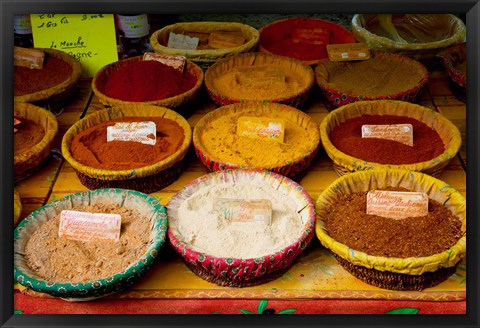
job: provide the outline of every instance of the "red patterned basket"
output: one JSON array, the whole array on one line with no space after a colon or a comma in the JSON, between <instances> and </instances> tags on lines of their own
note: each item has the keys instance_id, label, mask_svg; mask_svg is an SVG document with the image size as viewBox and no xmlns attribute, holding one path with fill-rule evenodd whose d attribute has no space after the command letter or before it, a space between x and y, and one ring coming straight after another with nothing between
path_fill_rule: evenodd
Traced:
<instances>
[{"instance_id":1,"label":"red patterned basket","mask_svg":"<svg viewBox=\"0 0 480 328\"><path fill-rule=\"evenodd\" d=\"M314 205L308 194L300 185L289 179L277 174L267 171L229 170L220 172L216 172L205 175L191 182L175 195L171 199L167 205L169 222L168 235L171 245L182 257L185 263L192 271L203 279L222 286L243 287L258 285L278 278L290 268L294 261L308 245L312 239L315 229L315 214ZM245 259L216 257L211 255L193 250L191 246L183 241L181 233L178 231L176 214L180 204L198 190L206 186L219 183L234 183L241 181L252 184L264 182L278 191L289 195L298 206L305 223L301 235L296 238L295 242L272 254L267 254L257 258L249 258Z\"/></svg>"},{"instance_id":2,"label":"red patterned basket","mask_svg":"<svg viewBox=\"0 0 480 328\"><path fill-rule=\"evenodd\" d=\"M257 53L242 53L244 54L232 55L219 60L216 63L209 67L205 74L205 85L209 95L214 102L219 106L223 106L235 103L243 103L249 101L253 101L278 103L288 105L295 107L299 107L305 103L314 84L314 74L312 68L299 61L288 57ZM262 99L247 99L236 96L233 94L227 94L223 93L215 87L215 80L224 74L235 68L242 67L249 69L256 66L269 66L273 68L287 72L296 72L301 78L303 84L299 92L293 92L290 90L279 97L269 97Z\"/></svg>"},{"instance_id":3,"label":"red patterned basket","mask_svg":"<svg viewBox=\"0 0 480 328\"><path fill-rule=\"evenodd\" d=\"M425 89L429 82L429 74L426 68L420 63L406 56L389 53L385 53L380 51L372 51L370 61L391 61L404 64L406 69L410 69L419 73L420 78L412 79L411 85L408 89L392 94L377 95L375 96L360 95L337 89L336 87L329 82L329 78L333 70L343 65L355 65L351 62L335 62L331 61L319 63L315 70L315 74L316 82L326 97L334 106L338 107L358 101L371 100L380 100L384 99L397 100L412 102L416 101Z\"/></svg>"},{"instance_id":4,"label":"red patterned basket","mask_svg":"<svg viewBox=\"0 0 480 328\"><path fill-rule=\"evenodd\" d=\"M312 52L309 54L305 54L305 44L292 42L292 34L294 30L300 28L307 29L316 29L325 30L330 33L329 44L337 44L356 43L353 33L340 25L324 20L312 18L289 18L273 22L265 26L260 29L259 51L266 53L292 57L302 61L308 65L313 65L329 58L325 45L315 47L319 53Z\"/></svg>"},{"instance_id":5,"label":"red patterned basket","mask_svg":"<svg viewBox=\"0 0 480 328\"><path fill-rule=\"evenodd\" d=\"M314 122L310 116L292 107L284 105L272 103L261 103L250 102L243 104L235 104L221 107L209 113L200 119L194 128L193 137L193 143L197 156L209 171L215 171L240 168L244 169L265 170L274 172L290 178L296 181L301 180L317 154L320 144L320 131L318 125ZM281 117L295 122L309 132L312 136L311 146L306 153L285 163L275 166L263 166L253 167L243 166L239 164L224 162L212 156L206 149L201 140L202 133L210 122L225 115L238 114L250 116L254 114L260 114L266 116L281 113Z\"/></svg>"},{"instance_id":6,"label":"red patterned basket","mask_svg":"<svg viewBox=\"0 0 480 328\"><path fill-rule=\"evenodd\" d=\"M451 47L448 49L442 57L444 67L450 79L451 83L452 90L456 97L465 102L466 97L466 73L461 71L458 67L459 63L460 64L466 63L466 43L462 43Z\"/></svg>"}]
</instances>

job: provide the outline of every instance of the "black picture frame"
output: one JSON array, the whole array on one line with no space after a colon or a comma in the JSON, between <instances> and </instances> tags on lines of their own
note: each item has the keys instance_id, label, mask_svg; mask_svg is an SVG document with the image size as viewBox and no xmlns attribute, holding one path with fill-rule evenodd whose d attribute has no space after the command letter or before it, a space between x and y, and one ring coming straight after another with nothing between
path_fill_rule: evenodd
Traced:
<instances>
[{"instance_id":1,"label":"black picture frame","mask_svg":"<svg viewBox=\"0 0 480 328\"><path fill-rule=\"evenodd\" d=\"M243 1L219 0L104 1L100 2L85 0L58 1L34 0L27 1L3 0L0 5L1 11L1 57L0 75L2 80L0 90L1 108L0 132L1 136L0 153L0 195L1 223L0 250L2 262L0 266L0 327L112 327L227 326L245 325L250 327L271 326L312 326L319 327L368 326L411 327L423 326L448 327L479 327L478 283L480 274L478 257L480 253L479 242L478 215L479 201L478 188L480 184L478 172L479 154L479 90L480 18L480 5L477 0L458 0L432 1L398 0L390 1L372 0L366 1L342 0L309 1L303 0L248 0ZM467 98L467 150L468 154L467 175L467 215L468 219L467 240L467 315L427 315L405 316L352 315L247 316L227 315L13 315L13 308L13 212L13 135L10 130L13 122L13 13L43 13L84 13L115 12L132 13L136 12L157 14L218 13L230 14L239 13L257 14L366 13L456 13L465 15L467 28L467 67L468 75Z\"/></svg>"}]
</instances>

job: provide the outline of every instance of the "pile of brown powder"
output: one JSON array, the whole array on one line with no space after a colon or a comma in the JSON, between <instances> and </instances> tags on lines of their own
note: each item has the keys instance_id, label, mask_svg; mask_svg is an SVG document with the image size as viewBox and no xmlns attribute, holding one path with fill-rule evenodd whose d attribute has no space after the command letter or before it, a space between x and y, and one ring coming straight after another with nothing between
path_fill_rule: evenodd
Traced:
<instances>
[{"instance_id":1,"label":"pile of brown powder","mask_svg":"<svg viewBox=\"0 0 480 328\"><path fill-rule=\"evenodd\" d=\"M439 203L431 199L429 201L429 212L427 216L407 218L399 220L366 214L366 193L354 193L341 196L330 206L324 219L325 226L328 233L335 240L346 245L351 248L375 256L397 257L401 258L429 256L449 249L462 237L461 222L451 211ZM395 190L405 191L405 189L395 188Z\"/></svg>"},{"instance_id":2,"label":"pile of brown powder","mask_svg":"<svg viewBox=\"0 0 480 328\"><path fill-rule=\"evenodd\" d=\"M22 152L30 149L41 141L45 135L45 132L42 126L28 119L21 117L17 117L22 123L15 126L18 131L14 133L14 154L16 155Z\"/></svg>"},{"instance_id":3,"label":"pile of brown powder","mask_svg":"<svg viewBox=\"0 0 480 328\"><path fill-rule=\"evenodd\" d=\"M85 242L58 237L58 232L60 216L50 219L32 234L25 247L25 256L29 267L45 280L57 283L68 283L85 282L111 276L124 270L130 265L138 261L148 248L151 224L148 218L140 216L137 211L116 205L95 204L76 208L73 210L94 213L110 213L120 214L122 218L120 238L118 242L104 241L97 241Z\"/></svg>"}]
</instances>

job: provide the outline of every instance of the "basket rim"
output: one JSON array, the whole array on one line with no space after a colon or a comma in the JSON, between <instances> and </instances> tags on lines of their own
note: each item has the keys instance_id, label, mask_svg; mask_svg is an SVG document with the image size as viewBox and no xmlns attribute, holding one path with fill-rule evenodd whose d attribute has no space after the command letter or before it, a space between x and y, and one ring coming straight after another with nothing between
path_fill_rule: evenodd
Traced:
<instances>
[{"instance_id":1,"label":"basket rim","mask_svg":"<svg viewBox=\"0 0 480 328\"><path fill-rule=\"evenodd\" d=\"M372 96L370 95L362 95L354 93L347 93L344 91L334 88L330 82L326 81L325 77L319 72L323 67L330 74L329 67L336 65L344 65L345 62L334 62L328 61L320 62L315 69L315 78L317 85L321 88L324 93L332 92L334 93L345 94L350 98L367 100L388 99L398 99L405 95L410 94L417 90L420 90L426 87L429 82L429 73L425 66L419 62L407 56L398 54L385 52L377 50L370 50L373 56L369 59L401 62L406 63L417 69L421 73L421 77L408 89L391 94L380 94Z\"/></svg>"},{"instance_id":2,"label":"basket rim","mask_svg":"<svg viewBox=\"0 0 480 328\"><path fill-rule=\"evenodd\" d=\"M212 97L216 98L227 99L232 103L259 102L287 103L303 94L308 93L313 87L315 78L313 70L310 66L295 58L258 52L249 52L247 53L234 54L218 60L208 68L205 74L205 85L208 92ZM248 100L243 98L239 98L226 95L221 92L213 86L213 71L219 69L224 63L233 62L242 57L258 57L260 56L274 58L279 61L292 63L298 67L303 68L307 76L306 84L302 89L295 93L287 94L279 98L271 98L256 100ZM220 71L223 73L226 71Z\"/></svg>"},{"instance_id":3,"label":"basket rim","mask_svg":"<svg viewBox=\"0 0 480 328\"><path fill-rule=\"evenodd\" d=\"M237 51L245 51L250 48L252 48L258 43L259 37L259 31L253 27L249 25L237 22L227 22L205 21L199 22L180 22L168 25L152 33L150 40L152 47L155 52L164 50L168 50L174 52L177 50L185 55L194 57L197 56L201 57L207 55L218 57L224 56ZM217 25L237 27L241 30L246 30L254 36L242 45L236 47L217 49L205 49L195 50L171 48L163 45L158 41L159 35L172 30L177 27L186 26L193 26L191 25L206 26L210 26L214 27ZM195 58L190 59L199 62L214 62L214 59L208 60L206 59L202 60Z\"/></svg>"},{"instance_id":4,"label":"basket rim","mask_svg":"<svg viewBox=\"0 0 480 328\"><path fill-rule=\"evenodd\" d=\"M203 116L196 124L193 131L193 144L196 149L200 151L208 160L230 168L276 171L283 167L289 166L302 161L318 151L320 144L320 130L318 126L309 115L293 107L286 105L275 103L248 102L246 103L236 103L220 107ZM312 143L313 146L309 152L292 159L287 162L280 165L272 166L244 166L234 163L230 163L217 159L208 152L201 141L201 135L206 124L211 118L215 118L222 114L224 115L230 113L232 109L239 108L239 111L248 111L250 108L256 110L274 109L274 107L277 107L293 113L297 113L299 116L303 117L304 121L308 121L312 124L309 124L310 128L308 132L313 133L314 139ZM250 105L263 106L258 108L250 107Z\"/></svg>"},{"instance_id":5,"label":"basket rim","mask_svg":"<svg viewBox=\"0 0 480 328\"><path fill-rule=\"evenodd\" d=\"M16 108L20 108L31 111L36 111L43 119L47 119L53 126L52 130L45 128L45 134L41 140L31 148L18 154L14 155L14 164L21 164L28 161L35 156L38 156L52 144L56 135L58 131L58 122L55 116L49 111L43 108L30 103L22 102L14 102L14 112ZM27 158L22 158L24 153L31 153L31 156Z\"/></svg>"},{"instance_id":6,"label":"basket rim","mask_svg":"<svg viewBox=\"0 0 480 328\"><path fill-rule=\"evenodd\" d=\"M317 214L317 219L315 229L317 237L323 245L339 256L353 264L375 269L381 271L385 271L415 275L421 274L425 272L432 272L441 267L449 267L452 261L451 256L453 252L455 256L454 261L459 262L466 251L466 228L462 237L449 249L429 256L404 258L380 256L375 256L353 249L346 245L333 239L321 226L322 219L316 210ZM365 182L369 178L376 175L397 175L403 177L407 177L414 181L423 178L433 182L436 187L440 190L448 190L451 197L461 200L466 203L465 199L461 194L446 183L438 179L423 173L399 169L376 169L372 170L356 172L342 176L336 180L321 193L315 203L317 209L325 199L326 195L343 183ZM432 268L426 269L424 266L431 263L436 264L436 268ZM466 221L466 209L459 214L463 215L463 225ZM408 266L399 262L411 261Z\"/></svg>"},{"instance_id":7,"label":"basket rim","mask_svg":"<svg viewBox=\"0 0 480 328\"><path fill-rule=\"evenodd\" d=\"M315 231L315 223L316 219L315 212L314 203L306 191L301 185L290 179L277 173L264 170L229 169L222 171L209 173L198 178L188 183L168 201L166 206L167 211L172 208L172 203L179 202L176 200L180 198L191 188L195 189L196 186L206 181L217 180L217 176L228 175L238 176L240 173L253 175L261 177L270 177L276 180L281 184L288 184L296 189L298 196L308 204L304 207L308 210L308 220L303 227L302 234L294 240L295 242L274 253L264 255L260 257L254 258L239 259L231 257L219 257L210 255L204 252L194 250L188 244L177 238L176 234L179 234L178 230L173 224L169 224L168 231L168 237L173 248L184 258L186 257L182 252L193 254L196 258L201 257L213 263L223 262L228 264L231 259L240 261L240 266L245 266L263 263L269 261L271 257L280 257L284 258L286 253L285 250L303 248L310 242ZM302 243L305 246L302 248Z\"/></svg>"},{"instance_id":8,"label":"basket rim","mask_svg":"<svg viewBox=\"0 0 480 328\"><path fill-rule=\"evenodd\" d=\"M28 94L23 95L19 96L14 96L14 102L34 102L47 100L51 97L59 94L63 92L68 88L73 86L80 78L81 72L81 65L79 61L72 56L67 53L63 51L49 48L35 48L35 49L44 51L44 52L57 58L62 60L70 65L72 69L72 73L67 79L60 83L47 89L42 90Z\"/></svg>"},{"instance_id":9,"label":"basket rim","mask_svg":"<svg viewBox=\"0 0 480 328\"><path fill-rule=\"evenodd\" d=\"M191 144L192 134L192 130L189 124L183 116L172 110L164 107L149 105L136 105L137 108L141 108L146 112L145 117L163 117L167 114L173 116L184 132L184 140L181 146L175 153L160 161L150 165L139 168L118 171L94 168L83 164L77 161L73 156L70 150L71 140L68 142L67 138L72 138L78 134L74 134L74 130L81 127L86 119L90 119L101 118L106 112L109 116L116 111L120 111L124 117L135 116L140 116L131 112L136 109L122 106L107 108L98 111L88 115L71 126L63 136L61 146L62 154L65 160L76 170L90 177L98 178L98 176L106 180L117 180L144 177L157 173L172 166L176 163L183 159ZM93 176L91 171L94 172Z\"/></svg>"},{"instance_id":10,"label":"basket rim","mask_svg":"<svg viewBox=\"0 0 480 328\"><path fill-rule=\"evenodd\" d=\"M188 59L186 61L185 70L189 70L197 79L195 85L189 90L175 96L161 99L146 101L127 101L109 97L97 88L98 81L108 70L117 70L122 65L131 61L142 61L142 55L140 55L111 63L104 66L98 70L92 80L92 90L102 103L106 103L111 106L141 105L139 104L147 105L151 105L175 108L194 97L201 87L204 80L204 74L202 69L195 63Z\"/></svg>"},{"instance_id":11,"label":"basket rim","mask_svg":"<svg viewBox=\"0 0 480 328\"><path fill-rule=\"evenodd\" d=\"M390 47L396 50L422 50L443 48L452 44L458 39L458 36L455 34L446 39L438 41L424 43L410 44L404 44L398 43L388 38L377 35L373 33L368 30L361 24L360 20L365 14L354 14L352 21L352 31L364 34L369 37L375 36L376 42L383 46ZM463 26L463 30L465 31L465 27L461 19L451 14L446 14L458 25Z\"/></svg>"},{"instance_id":12,"label":"basket rim","mask_svg":"<svg viewBox=\"0 0 480 328\"><path fill-rule=\"evenodd\" d=\"M461 134L457 127L449 120L440 113L432 110L426 107L411 103L397 100L374 100L370 101L359 101L342 106L330 112L322 121L320 125L320 129L321 141L327 154L335 164L348 169L354 163L361 163L365 167L360 170L375 168L402 169L416 171L421 171L433 168L439 164L448 161L457 154L461 146ZM367 162L344 153L334 146L329 137L327 131L327 127L329 123L336 115L342 111L347 111L351 108L355 108L358 113L362 114L356 107L361 107L365 104L379 105L383 104L388 105L400 105L418 109L429 115L435 115L436 119L448 127L452 135L452 140L443 153L436 157L428 161L421 162L410 164L383 164L372 162ZM342 156L337 156L333 153L339 153ZM395 115L393 112L389 115ZM396 115L399 116L406 116L404 115Z\"/></svg>"},{"instance_id":13,"label":"basket rim","mask_svg":"<svg viewBox=\"0 0 480 328\"><path fill-rule=\"evenodd\" d=\"M71 283L50 283L42 278L29 275L17 267L17 263L15 263L14 274L15 280L24 286L39 292L50 294L58 294L60 288L65 289L65 298L70 293L78 291L81 289L90 293L98 288L93 286L99 284L102 286L110 286L118 284L141 271L146 270L155 260L161 247L166 242L166 231L168 227L168 222L166 216L166 207L162 205L154 197L137 191L124 189L112 188L101 188L103 189L90 190L79 192L53 201L34 211L18 224L14 232L14 243L16 244L20 237L20 232L33 221L36 221L38 214L43 213L46 209L66 200L82 196L90 198L98 194L100 195L113 191L142 199L151 206L159 213L152 229L156 231L154 242L150 245L142 256L135 262L126 267L124 271L116 273L111 276L85 282ZM48 217L47 221L53 219ZM150 235L148 240L152 240Z\"/></svg>"}]
</instances>

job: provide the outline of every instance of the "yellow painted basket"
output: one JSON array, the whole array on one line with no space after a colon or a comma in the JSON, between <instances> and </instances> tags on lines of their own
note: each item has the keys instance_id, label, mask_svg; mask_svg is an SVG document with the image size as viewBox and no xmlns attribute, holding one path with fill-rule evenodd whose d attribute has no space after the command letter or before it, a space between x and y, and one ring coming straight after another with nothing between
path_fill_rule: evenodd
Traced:
<instances>
[{"instance_id":1,"label":"yellow painted basket","mask_svg":"<svg viewBox=\"0 0 480 328\"><path fill-rule=\"evenodd\" d=\"M20 221L20 217L22 212L22 205L20 196L17 190L14 189L14 226L15 228Z\"/></svg>"},{"instance_id":2,"label":"yellow painted basket","mask_svg":"<svg viewBox=\"0 0 480 328\"><path fill-rule=\"evenodd\" d=\"M53 147L53 142L58 130L58 123L56 117L50 112L42 108L29 103L15 103L14 108L14 112L19 116L30 120L43 127L45 134L39 143L30 148L16 154L14 154L14 175L15 183L35 173L40 167L40 165L49 155Z\"/></svg>"},{"instance_id":3,"label":"yellow painted basket","mask_svg":"<svg viewBox=\"0 0 480 328\"><path fill-rule=\"evenodd\" d=\"M327 154L332 160L335 171L340 175L358 171L370 170L376 168L381 168L402 169L422 172L434 176L439 176L446 166L457 153L460 148L462 142L460 133L457 127L441 114L428 108L418 105L406 102L391 100L376 100L374 101L361 101L345 105L331 112L325 117L320 126L320 130L322 143ZM365 114L372 115L390 115L410 117L422 122L437 132L445 145L445 152L429 161L411 164L395 165L382 164L371 162L367 162L361 159L350 156L344 153L335 147L330 140L329 135L333 128L351 118L358 117Z\"/></svg>"},{"instance_id":4,"label":"yellow painted basket","mask_svg":"<svg viewBox=\"0 0 480 328\"><path fill-rule=\"evenodd\" d=\"M176 108L184 105L195 98L203 83L204 74L201 68L197 65L190 61L186 62L185 70L195 76L197 80L194 86L189 90L181 94L171 97L156 100L140 102L125 101L120 99L112 98L106 95L101 91L103 82L104 84L108 79L110 75L124 65L132 61L141 61L143 57L142 56L138 56L111 63L101 68L95 75L92 81L92 89L94 93L98 98L100 102L106 106L112 107L119 106L151 105L172 108Z\"/></svg>"},{"instance_id":5,"label":"yellow painted basket","mask_svg":"<svg viewBox=\"0 0 480 328\"><path fill-rule=\"evenodd\" d=\"M418 172L403 170L377 170L358 172L340 177L321 193L316 202L317 219L316 224L316 234L322 245L331 250L339 262L345 269L358 278L370 284L383 288L401 290L420 290L434 286L445 280L455 272L457 264L466 256L466 200L459 192L440 180ZM327 208L341 195L378 189L387 188L388 187L401 187L412 191L423 192L427 193L428 197L442 204L461 220L463 236L450 249L430 256L420 257L401 258L374 256L352 249L346 245L333 239L325 228L324 221L327 215Z\"/></svg>"},{"instance_id":6,"label":"yellow painted basket","mask_svg":"<svg viewBox=\"0 0 480 328\"><path fill-rule=\"evenodd\" d=\"M133 189L145 193L151 193L161 189L169 185L175 181L181 173L183 169L183 160L190 146L192 137L192 129L186 120L180 115L172 110L163 107L140 105L135 106L107 108L89 115L76 123L66 132L62 140L62 154L65 159L72 166L81 182L85 186L90 189L111 188ZM184 140L181 146L175 153L163 160L151 165L135 169L117 171L93 168L82 164L73 157L70 151L71 143L74 137L82 131L90 127L116 118L129 116L146 117L163 117L174 121L180 125L183 129L185 136Z\"/></svg>"},{"instance_id":7,"label":"yellow painted basket","mask_svg":"<svg viewBox=\"0 0 480 328\"><path fill-rule=\"evenodd\" d=\"M254 28L244 24L233 22L182 22L166 26L166 27L156 31L151 35L150 42L155 52L161 54L179 56L183 56L192 61L205 68L215 62L219 59L233 54L237 54L254 50L259 40L259 32ZM245 39L245 43L243 45L231 48L213 49L202 49L188 50L172 48L167 46L170 33L183 34L186 32L205 33L210 33L216 31L240 32Z\"/></svg>"},{"instance_id":8,"label":"yellow painted basket","mask_svg":"<svg viewBox=\"0 0 480 328\"><path fill-rule=\"evenodd\" d=\"M70 65L72 69L71 75L64 81L50 88L32 93L14 97L14 102L24 102L33 103L37 105L48 109L57 110L65 105L75 86L81 75L81 66L79 61L67 53L63 51L47 48L35 48L43 51L50 56L60 59Z\"/></svg>"}]
</instances>

